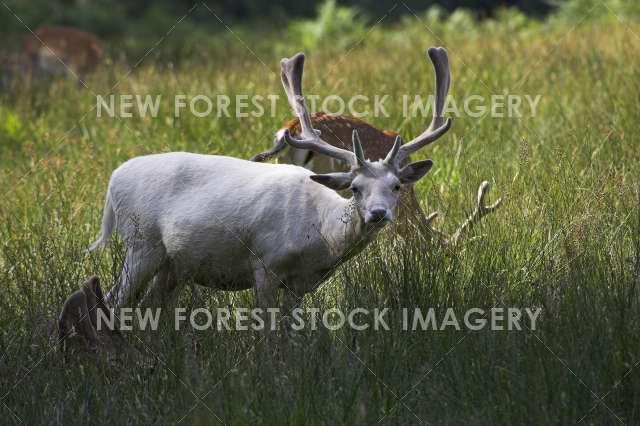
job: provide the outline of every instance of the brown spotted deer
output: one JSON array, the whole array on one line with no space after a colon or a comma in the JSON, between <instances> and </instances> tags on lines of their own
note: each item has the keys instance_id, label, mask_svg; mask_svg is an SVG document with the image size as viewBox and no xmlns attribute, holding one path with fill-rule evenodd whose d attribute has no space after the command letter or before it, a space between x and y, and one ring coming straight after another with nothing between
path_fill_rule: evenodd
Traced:
<instances>
[{"instance_id":1,"label":"brown spotted deer","mask_svg":"<svg viewBox=\"0 0 640 426\"><path fill-rule=\"evenodd\" d=\"M42 27L26 37L23 45L24 53L30 62L34 76L57 76L70 74L75 77L83 75L96 68L103 55L104 51L102 43L97 37L89 33L70 27Z\"/></svg>"},{"instance_id":2,"label":"brown spotted deer","mask_svg":"<svg viewBox=\"0 0 640 426\"><path fill-rule=\"evenodd\" d=\"M352 131L356 130L362 139L364 152L367 157L372 160L384 159L396 140L402 140L397 132L383 129L379 129L357 118L345 115L335 115L318 112L310 115L310 127L318 130L324 142L334 147L349 149ZM328 155L319 155L312 150L289 147L285 137L287 131L293 135L301 135L304 129L299 117L295 117L287 122L276 133L273 147L252 157L252 161L263 162L278 155L281 162L305 167L317 173L327 173L333 171L347 171L350 166L347 162L338 160ZM400 215L405 215L411 219L416 219L440 239L446 242L456 243L464 232L472 227L483 216L499 207L501 200L490 206L484 206L484 197L488 190L488 184L485 180L480 186L476 210L453 235L447 236L430 225L438 214L424 215L412 185L405 186L399 202ZM445 124L443 112L451 81L447 52L444 48L429 48L428 55L435 70L435 97L431 124L423 133L409 142L408 146L418 143L430 144L433 140L423 143L426 136ZM405 164L410 162L407 156Z\"/></svg>"}]
</instances>

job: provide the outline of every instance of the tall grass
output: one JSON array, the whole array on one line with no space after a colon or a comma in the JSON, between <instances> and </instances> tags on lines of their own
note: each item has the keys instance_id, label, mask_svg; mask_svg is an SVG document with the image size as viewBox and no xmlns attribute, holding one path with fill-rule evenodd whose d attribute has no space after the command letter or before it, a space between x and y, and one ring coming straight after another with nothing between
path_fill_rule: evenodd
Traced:
<instances>
[{"instance_id":1,"label":"tall grass","mask_svg":"<svg viewBox=\"0 0 640 426\"><path fill-rule=\"evenodd\" d=\"M175 423L214 424L217 417L230 424L377 424L516 424L615 424L640 422L639 348L640 194L637 145L640 50L639 28L615 22L519 25L509 29L497 23L476 26L468 33L437 26L432 34L420 17L414 17L373 44L365 44L336 59L334 50L317 49L309 58L305 85L319 95L431 94L433 77L424 57L425 46L444 45L450 52L454 98L508 92L543 96L535 118L458 118L447 136L418 156L434 158L435 167L416 188L426 210L439 210L444 218L438 225L449 233L472 208L476 187L485 178L492 183L492 197L504 196L504 206L473 232L481 238L454 249L437 246L418 235L402 239L390 228L365 252L350 262L303 303L320 308L389 307L391 331L306 330L302 347L262 341L260 335L229 331L201 333L163 329L149 350L131 334L127 337L156 360L155 369L122 364L106 368L89 361L66 367L52 344L57 314L66 296L89 274L98 273L108 285L118 279L121 248L90 255L85 250L97 233L109 172L131 156L164 151L185 150L246 158L270 145L272 132L289 116L282 104L274 117L219 118L173 117L172 104L163 104L159 118L97 118L94 94L107 94L118 80L117 93L188 94L280 94L276 55L268 49L254 51L267 65L268 70L238 43L236 54L174 66L146 61L130 75L122 62L87 78L88 90L69 80L40 87L25 85L3 95L0 129L0 251L0 391L2 419L11 422L68 424ZM544 308L536 331L399 331L400 308L434 308L438 311L512 306ZM420 133L426 124L422 119L402 119L400 102L391 102L388 117L370 118L376 126L399 130L407 137ZM204 306L252 306L251 292L232 294L203 290ZM202 303L187 290L181 303L195 308ZM279 48L294 53L300 46L285 38Z\"/></svg>"}]
</instances>

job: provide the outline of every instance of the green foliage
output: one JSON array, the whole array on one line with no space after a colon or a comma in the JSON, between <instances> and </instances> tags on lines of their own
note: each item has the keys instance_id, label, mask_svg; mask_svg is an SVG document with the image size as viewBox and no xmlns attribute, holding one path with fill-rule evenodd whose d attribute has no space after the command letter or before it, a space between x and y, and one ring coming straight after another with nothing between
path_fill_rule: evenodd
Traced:
<instances>
[{"instance_id":1,"label":"green foliage","mask_svg":"<svg viewBox=\"0 0 640 426\"><path fill-rule=\"evenodd\" d=\"M566 21L579 22L589 19L630 20L636 20L640 19L640 3L635 0L557 0L552 3L559 8L556 17Z\"/></svg>"},{"instance_id":2,"label":"green foliage","mask_svg":"<svg viewBox=\"0 0 640 426\"><path fill-rule=\"evenodd\" d=\"M458 9L449 15L445 26L447 31L452 33L461 32L473 32L476 26L472 15L470 11L462 9Z\"/></svg>"},{"instance_id":3,"label":"green foliage","mask_svg":"<svg viewBox=\"0 0 640 426\"><path fill-rule=\"evenodd\" d=\"M24 135L24 126L18 115L13 111L4 108L0 108L0 153L2 149L11 149L15 150L19 145L21 139Z\"/></svg>"},{"instance_id":4,"label":"green foliage","mask_svg":"<svg viewBox=\"0 0 640 426\"><path fill-rule=\"evenodd\" d=\"M497 10L494 17L486 20L483 24L490 31L496 31L517 32L521 34L537 26L538 21L530 18L515 8L503 8Z\"/></svg>"},{"instance_id":5,"label":"green foliage","mask_svg":"<svg viewBox=\"0 0 640 426\"><path fill-rule=\"evenodd\" d=\"M326 0L319 6L317 17L312 20L304 20L299 22L293 21L290 25L290 31L301 41L301 45L304 49L309 50L333 48L338 50L342 50L352 45L361 43L367 32L366 20L360 12L356 9L337 5L335 0Z\"/></svg>"}]
</instances>

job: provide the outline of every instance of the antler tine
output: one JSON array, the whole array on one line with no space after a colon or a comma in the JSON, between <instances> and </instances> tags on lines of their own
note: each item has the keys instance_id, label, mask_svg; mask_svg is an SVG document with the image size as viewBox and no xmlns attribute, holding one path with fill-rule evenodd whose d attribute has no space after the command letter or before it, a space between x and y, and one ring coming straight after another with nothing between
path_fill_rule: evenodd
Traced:
<instances>
[{"instance_id":1,"label":"antler tine","mask_svg":"<svg viewBox=\"0 0 640 426\"><path fill-rule=\"evenodd\" d=\"M458 229L453 235L450 240L451 243L456 244L465 230L470 229L486 215L498 209L502 202L502 197L492 204L487 206L484 202L485 197L489 189L489 185L487 181L483 181L478 189L477 200L477 205L474 211Z\"/></svg>"},{"instance_id":2,"label":"antler tine","mask_svg":"<svg viewBox=\"0 0 640 426\"><path fill-rule=\"evenodd\" d=\"M305 103L302 91L302 80L305 56L301 51L289 59L281 59L281 79L289 102L294 111L299 118L302 129L302 135L306 137L315 137L315 133L312 127L310 116Z\"/></svg>"},{"instance_id":3,"label":"antler tine","mask_svg":"<svg viewBox=\"0 0 640 426\"><path fill-rule=\"evenodd\" d=\"M441 47L433 47L428 49L428 55L435 69L435 97L433 113L433 117L430 126L420 135L401 147L398 156L398 162L406 158L412 153L429 144L436 140L449 130L451 123L451 118L445 119L443 116L443 111L450 84L450 73L447 53L445 49Z\"/></svg>"},{"instance_id":4,"label":"antler tine","mask_svg":"<svg viewBox=\"0 0 640 426\"><path fill-rule=\"evenodd\" d=\"M301 134L302 138L293 138L288 130L285 131L284 138L287 143L296 148L314 151L346 162L352 165L356 165L356 156L351 152L331 145L319 138L319 131L313 128L309 112L306 106L302 89L302 80L305 57L303 53L299 53L288 59L285 58L281 60L281 78L286 95L291 106L300 120L302 130Z\"/></svg>"}]
</instances>

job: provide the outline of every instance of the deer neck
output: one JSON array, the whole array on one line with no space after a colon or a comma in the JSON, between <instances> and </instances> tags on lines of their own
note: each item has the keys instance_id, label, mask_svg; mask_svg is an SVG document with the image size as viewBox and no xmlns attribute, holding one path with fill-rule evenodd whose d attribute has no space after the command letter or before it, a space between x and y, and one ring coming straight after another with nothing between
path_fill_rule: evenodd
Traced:
<instances>
[{"instance_id":1,"label":"deer neck","mask_svg":"<svg viewBox=\"0 0 640 426\"><path fill-rule=\"evenodd\" d=\"M327 205L322 207L324 220L321 225L320 232L321 236L329 248L331 254L336 260L338 264L347 260L360 252L367 244L375 239L380 228L376 228L366 224L359 214L353 198L347 199L341 197L336 204Z\"/></svg>"}]
</instances>

